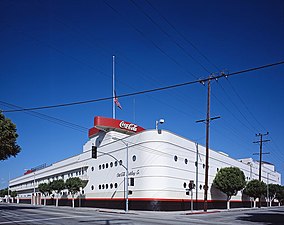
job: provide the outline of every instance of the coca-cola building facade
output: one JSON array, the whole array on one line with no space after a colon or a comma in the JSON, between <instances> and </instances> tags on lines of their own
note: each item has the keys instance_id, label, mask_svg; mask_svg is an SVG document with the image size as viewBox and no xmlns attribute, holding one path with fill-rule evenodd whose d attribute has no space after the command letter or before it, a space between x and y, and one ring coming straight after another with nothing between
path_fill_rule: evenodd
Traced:
<instances>
[{"instance_id":1,"label":"coca-cola building facade","mask_svg":"<svg viewBox=\"0 0 284 225\"><path fill-rule=\"evenodd\" d=\"M79 177L88 182L85 188L76 195L76 206L125 209L126 173L126 162L128 158L129 196L129 210L189 210L191 199L187 192L190 181L194 182L195 186L193 190L193 201L194 209L203 209L205 170L205 147L187 139L165 130L146 130L136 124L122 120L100 117L95 117L93 126L89 131L89 140L84 144L82 153L72 157L52 164L52 165L14 179L10 180L10 189L18 192L17 202L24 203L44 204L44 198L38 189L38 184L60 179L67 179L71 177ZM215 175L220 168L232 166L239 167L244 173L247 180L258 179L258 162L248 159L236 160L223 153L209 150L209 169L208 208L226 208L226 196L211 186ZM264 182L281 184L281 177L272 164L264 163L262 167L262 174ZM240 191L236 196L231 198L231 207L251 207L251 200ZM60 193L59 205L72 205L68 190L64 190ZM54 196L46 196L47 204L54 204ZM97 158L92 158L92 146L96 146Z\"/></svg>"}]
</instances>

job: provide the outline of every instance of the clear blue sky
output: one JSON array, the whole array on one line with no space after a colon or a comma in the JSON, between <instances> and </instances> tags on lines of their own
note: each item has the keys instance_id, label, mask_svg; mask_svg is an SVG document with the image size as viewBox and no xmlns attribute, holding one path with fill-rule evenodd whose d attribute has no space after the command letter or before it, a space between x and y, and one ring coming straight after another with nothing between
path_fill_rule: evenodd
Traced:
<instances>
[{"instance_id":1,"label":"clear blue sky","mask_svg":"<svg viewBox=\"0 0 284 225\"><path fill-rule=\"evenodd\" d=\"M4 102L24 107L33 107L108 97L112 96L112 55L116 56L117 95L205 78L210 74L222 70L232 72L284 60L284 0L263 1L242 1L142 0L137 1L125 0L116 1L108 0L84 1L64 0L59 1L37 0L0 0L0 82L1 86L0 107L3 111L10 109ZM264 144L264 152L270 152L270 155L264 155L263 159L275 164L278 171L284 174L283 137L284 93L283 89L284 77L284 65L283 65L212 82L211 116L222 116L211 124L210 147L215 150L226 152L233 158L258 157L253 155L260 147L252 142L257 140L255 133L270 131L269 142ZM120 99L123 110L117 110L117 118L135 122L144 128L151 129L155 127L155 120L162 118L166 120L162 128L203 144L205 143L205 125L194 121L206 118L206 87L200 83L170 90ZM22 112L4 113L16 124L19 136L18 143L22 148L22 152L16 157L0 162L0 188L6 187L9 174L12 178L23 174L24 170L45 163L49 164L80 153L83 145L88 139L87 130L82 132ZM112 117L112 101L105 101L89 104L36 111L88 128L92 128L94 115Z\"/></svg>"}]
</instances>

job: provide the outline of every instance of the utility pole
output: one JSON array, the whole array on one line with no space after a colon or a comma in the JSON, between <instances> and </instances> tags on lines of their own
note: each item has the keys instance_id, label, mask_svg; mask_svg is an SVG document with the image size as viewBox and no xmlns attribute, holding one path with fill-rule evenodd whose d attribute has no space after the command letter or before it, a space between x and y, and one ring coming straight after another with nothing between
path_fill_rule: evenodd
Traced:
<instances>
[{"instance_id":1,"label":"utility pole","mask_svg":"<svg viewBox=\"0 0 284 225\"><path fill-rule=\"evenodd\" d=\"M206 124L206 152L205 171L205 176L204 195L204 212L207 212L208 204L207 206L208 194L208 181L209 173L208 175L209 169L209 133L210 121L216 119L220 118L220 116L212 118L210 118L210 102L211 82L210 82L212 78L214 77L210 76L209 77L207 80L207 115L205 120L199 120L195 122L205 122Z\"/></svg>"},{"instance_id":2,"label":"utility pole","mask_svg":"<svg viewBox=\"0 0 284 225\"><path fill-rule=\"evenodd\" d=\"M260 154L259 155L259 181L261 181L261 175L262 169L261 171L262 163L262 155L265 154L270 154L269 152L267 153L263 153L262 150L263 146L263 142L267 142L271 140L263 140L263 136L265 136L269 134L269 132L268 132L264 134L260 133L255 135L258 137L259 135L260 139L259 141L252 142L254 143L258 143L260 144L260 148L259 153L254 153L254 155Z\"/></svg>"}]
</instances>

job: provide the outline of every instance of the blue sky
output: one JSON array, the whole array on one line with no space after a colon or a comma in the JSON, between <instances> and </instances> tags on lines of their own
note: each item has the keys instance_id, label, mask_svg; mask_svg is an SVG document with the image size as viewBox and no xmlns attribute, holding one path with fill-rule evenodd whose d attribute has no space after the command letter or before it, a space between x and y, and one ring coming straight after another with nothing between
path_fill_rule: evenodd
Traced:
<instances>
[{"instance_id":1,"label":"blue sky","mask_svg":"<svg viewBox=\"0 0 284 225\"><path fill-rule=\"evenodd\" d=\"M108 97L112 96L112 55L116 55L116 90L118 95L195 80L222 71L233 72L284 60L284 1L212 1L172 0L122 0L118 1L106 0L87 1L69 0L56 1L40 0L36 1L2 0L0 4L0 82L1 86L0 109L5 110L12 109L2 102L28 108ZM226 152L233 158L258 157L252 154L259 151L259 146L253 143L256 133L269 131L268 139L272 140L264 144L264 152L270 152L270 155L264 155L263 159L275 164L278 171L284 174L283 138L284 114L283 97L284 65L212 81L211 116L222 116L211 124L210 147L215 150ZM117 118L134 122L147 129L155 128L155 119L164 118L166 122L161 127L202 144L205 144L205 125L194 122L206 117L206 87L200 84L195 84L170 90L119 99L124 110L117 110ZM22 148L22 152L16 157L0 162L0 188L6 187L9 174L12 178L22 175L25 170L45 163L50 164L81 152L83 144L88 140L87 129L72 129L22 112L4 113L16 124L19 136L18 143ZM104 101L96 103L36 111L88 128L92 128L94 115L112 117L112 101Z\"/></svg>"}]
</instances>

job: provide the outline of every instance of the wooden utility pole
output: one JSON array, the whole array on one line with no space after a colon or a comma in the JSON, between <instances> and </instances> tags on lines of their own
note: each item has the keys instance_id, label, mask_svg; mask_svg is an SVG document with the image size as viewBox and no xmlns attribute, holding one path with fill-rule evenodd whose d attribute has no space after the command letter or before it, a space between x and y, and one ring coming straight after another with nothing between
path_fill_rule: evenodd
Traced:
<instances>
[{"instance_id":1,"label":"wooden utility pole","mask_svg":"<svg viewBox=\"0 0 284 225\"><path fill-rule=\"evenodd\" d=\"M261 143L271 141L269 140L263 140L263 136L265 136L269 134L269 132L265 133L267 134L262 134L260 133L255 135L260 137L260 140L258 141L252 142L254 143L258 143L260 144L259 157L259 181L261 181L261 175L262 169L261 171L262 163L262 155L265 154L270 154L268 153L263 153L262 148L263 150L263 144Z\"/></svg>"},{"instance_id":2,"label":"wooden utility pole","mask_svg":"<svg viewBox=\"0 0 284 225\"><path fill-rule=\"evenodd\" d=\"M207 205L208 197L208 190L209 164L209 141L210 121L216 119L220 118L220 116L212 118L210 118L210 102L211 82L210 82L212 78L213 79L210 75L209 78L207 80L207 115L205 120L199 120L195 122L205 122L206 124L206 152L205 171L205 176L204 195L204 212L207 212L208 204Z\"/></svg>"}]
</instances>

